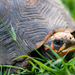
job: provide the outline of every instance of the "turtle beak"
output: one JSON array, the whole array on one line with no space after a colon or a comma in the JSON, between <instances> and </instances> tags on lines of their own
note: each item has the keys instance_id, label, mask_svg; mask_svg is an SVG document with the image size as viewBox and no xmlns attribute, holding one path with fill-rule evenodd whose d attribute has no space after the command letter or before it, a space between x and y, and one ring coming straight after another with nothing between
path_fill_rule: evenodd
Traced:
<instances>
[{"instance_id":1,"label":"turtle beak","mask_svg":"<svg viewBox=\"0 0 75 75\"><path fill-rule=\"evenodd\" d=\"M67 52L68 53L74 52L75 54L75 38L74 37L70 39L67 39L65 43L61 48L60 46L60 49L58 51L60 55L64 56Z\"/></svg>"},{"instance_id":2,"label":"turtle beak","mask_svg":"<svg viewBox=\"0 0 75 75\"><path fill-rule=\"evenodd\" d=\"M58 53L62 56L63 56L67 53L71 53L71 52L75 53L75 45L70 47L66 49L65 48L62 52Z\"/></svg>"}]
</instances>

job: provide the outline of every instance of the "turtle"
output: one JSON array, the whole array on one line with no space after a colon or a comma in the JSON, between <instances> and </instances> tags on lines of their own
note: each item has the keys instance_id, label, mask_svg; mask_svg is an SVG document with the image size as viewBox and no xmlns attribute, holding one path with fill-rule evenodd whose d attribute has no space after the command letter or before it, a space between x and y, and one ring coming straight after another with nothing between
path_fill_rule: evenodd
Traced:
<instances>
[{"instance_id":1,"label":"turtle","mask_svg":"<svg viewBox=\"0 0 75 75\"><path fill-rule=\"evenodd\" d=\"M60 52L61 55L65 55L65 54L70 48L75 47L74 45L75 43L75 37L74 39L75 33L75 22L71 17L70 15L65 8L61 3L61 2L54 0L0 0L0 17L4 22L11 32L11 24L14 29L16 36L16 38L19 43L26 53L29 55L34 51L34 48L41 52L46 58L50 58L46 55L45 51L46 52L53 56L52 52L46 47L43 45L45 44L49 46L56 52ZM0 19L0 63L5 64L13 65L14 63L18 64L17 63L22 60L22 63L25 59L26 58L22 58L15 60L17 61L11 61L15 58L22 55L26 55L25 54L22 50L16 43L1 21ZM71 52L74 53L74 52L75 51Z\"/></svg>"}]
</instances>

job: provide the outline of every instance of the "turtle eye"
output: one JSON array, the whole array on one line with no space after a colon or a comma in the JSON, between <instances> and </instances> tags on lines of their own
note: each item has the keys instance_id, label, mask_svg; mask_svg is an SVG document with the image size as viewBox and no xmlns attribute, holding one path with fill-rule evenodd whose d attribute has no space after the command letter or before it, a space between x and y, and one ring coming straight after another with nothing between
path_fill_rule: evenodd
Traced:
<instances>
[{"instance_id":1,"label":"turtle eye","mask_svg":"<svg viewBox=\"0 0 75 75\"><path fill-rule=\"evenodd\" d=\"M63 40L57 39L56 38L53 42L54 44L59 45L63 45Z\"/></svg>"}]
</instances>

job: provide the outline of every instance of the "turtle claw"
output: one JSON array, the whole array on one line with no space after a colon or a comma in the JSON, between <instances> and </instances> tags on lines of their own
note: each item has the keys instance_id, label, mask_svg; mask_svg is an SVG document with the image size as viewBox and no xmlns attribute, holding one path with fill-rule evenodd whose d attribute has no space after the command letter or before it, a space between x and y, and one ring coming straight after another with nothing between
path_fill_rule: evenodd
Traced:
<instances>
[{"instance_id":1,"label":"turtle claw","mask_svg":"<svg viewBox=\"0 0 75 75\"><path fill-rule=\"evenodd\" d=\"M25 60L19 61L15 61L17 62L13 65L15 66L22 67L24 69L29 69L30 67L30 63L27 61L31 59L27 58ZM16 69L11 69L10 73L13 74L18 74L24 70Z\"/></svg>"}]
</instances>

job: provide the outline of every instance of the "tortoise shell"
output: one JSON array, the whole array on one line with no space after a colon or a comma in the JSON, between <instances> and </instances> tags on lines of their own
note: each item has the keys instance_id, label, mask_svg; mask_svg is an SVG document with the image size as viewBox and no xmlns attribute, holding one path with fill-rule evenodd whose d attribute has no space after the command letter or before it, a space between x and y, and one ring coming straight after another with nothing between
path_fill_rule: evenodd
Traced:
<instances>
[{"instance_id":1,"label":"tortoise shell","mask_svg":"<svg viewBox=\"0 0 75 75\"><path fill-rule=\"evenodd\" d=\"M65 9L62 4L55 0L0 0L0 17L11 31L11 25L12 25L16 34L16 37L18 41L26 53L29 54L34 50L35 47L37 49L42 45L44 44L42 42L38 47L37 42L43 41L46 36L54 30L59 29L67 30L68 28L72 33L75 29L74 20L71 18L69 14ZM7 64L12 64L12 59L13 59L18 56L23 55L24 53L16 43L11 36L7 30L4 26L0 20L0 63Z\"/></svg>"}]
</instances>

